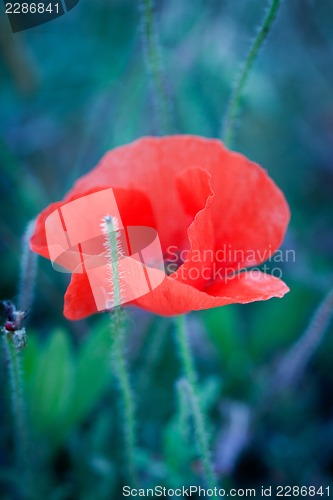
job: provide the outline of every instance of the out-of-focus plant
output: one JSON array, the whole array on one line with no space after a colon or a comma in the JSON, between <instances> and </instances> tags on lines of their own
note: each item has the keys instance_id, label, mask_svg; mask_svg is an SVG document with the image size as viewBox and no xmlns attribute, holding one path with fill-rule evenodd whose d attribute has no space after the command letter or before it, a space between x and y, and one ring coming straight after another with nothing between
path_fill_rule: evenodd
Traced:
<instances>
[{"instance_id":1,"label":"out-of-focus plant","mask_svg":"<svg viewBox=\"0 0 333 500\"><path fill-rule=\"evenodd\" d=\"M135 461L141 486L195 484L203 482L203 463L224 487L282 483L329 483L332 478L332 354L331 293L321 302L332 282L330 225L333 213L331 202L331 150L329 136L331 109L330 33L333 27L330 5L305 3L300 6L286 2L257 66L253 66L282 1L272 0L234 87L224 119L226 142L232 143L241 105L247 127L240 127L236 147L266 166L286 192L293 209L292 227L286 244L295 247L298 262L281 266L292 292L281 301L273 300L259 304L216 308L181 318L194 362L185 354L181 379L175 357L174 324L164 318L148 319L129 310L126 346L118 345L126 356L135 397L137 442ZM18 235L28 220L53 199L58 199L69 185L102 155L103 151L144 134L171 131L217 137L220 133L221 112L239 54L243 53L256 16L253 6L241 8L237 2L205 4L196 1L189 3L141 1L139 10L129 2L81 2L73 16L17 37L17 44L1 29L0 50L6 78L1 81L3 118L1 126L1 217L2 297L10 297L17 292L15 275L18 264ZM11 376L0 395L2 429L0 436L1 489L9 489L9 496L21 492L31 480L23 473L25 468L34 482L34 497L98 499L120 498L123 478L123 418L115 418L119 396L110 377L110 318L95 318L72 325L59 318L64 280L42 263L36 289L39 306L32 309L27 348L19 353L9 341L14 331L4 337L7 359L3 361ZM21 290L15 309L19 314L30 303L33 268L27 252ZM70 40L65 51L59 44L59 27ZM140 53L140 41L145 52L146 74ZM317 303L322 303L310 323L309 318ZM34 459L26 468L26 457L32 452ZM7 54L17 55L9 66ZM13 435L17 452L12 458Z\"/></svg>"}]
</instances>

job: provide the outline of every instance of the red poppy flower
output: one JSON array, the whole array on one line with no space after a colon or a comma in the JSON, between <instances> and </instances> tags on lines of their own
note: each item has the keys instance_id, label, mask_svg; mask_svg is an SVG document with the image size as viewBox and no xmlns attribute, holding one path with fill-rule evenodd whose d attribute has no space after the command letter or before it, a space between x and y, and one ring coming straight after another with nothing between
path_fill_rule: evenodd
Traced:
<instances>
[{"instance_id":1,"label":"red poppy flower","mask_svg":"<svg viewBox=\"0 0 333 500\"><path fill-rule=\"evenodd\" d=\"M32 250L49 259L45 230L45 220L49 214L69 201L93 192L112 187L115 194L124 225L150 226L157 230L165 258L166 268L169 273L156 289L133 301L135 305L161 315L174 315L234 303L243 303L283 296L290 289L279 279L257 270L247 272L242 269L260 264L269 258L281 244L290 218L289 208L283 194L263 169L240 154L228 150L220 141L192 136L173 136L160 138L147 137L108 152L93 170L79 179L61 202L51 204L38 217L31 243ZM73 274L65 296L64 314L69 319L81 319L98 311L85 273Z\"/></svg>"}]
</instances>

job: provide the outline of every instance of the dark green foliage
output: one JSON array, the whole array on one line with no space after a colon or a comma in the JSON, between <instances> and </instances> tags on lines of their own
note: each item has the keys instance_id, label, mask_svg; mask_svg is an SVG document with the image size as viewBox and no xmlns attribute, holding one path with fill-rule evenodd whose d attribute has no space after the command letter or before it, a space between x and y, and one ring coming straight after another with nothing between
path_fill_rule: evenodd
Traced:
<instances>
[{"instance_id":1,"label":"dark green foliage","mask_svg":"<svg viewBox=\"0 0 333 500\"><path fill-rule=\"evenodd\" d=\"M224 459L223 431L231 432L233 413L228 409L240 406L249 414L249 429L240 426L234 436L246 435L229 471L217 471L224 488L284 484L333 484L333 329L331 325L296 386L277 393L272 384L279 362L304 332L316 308L332 286L333 279L333 167L332 158L333 82L332 59L333 7L330 2L282 1L279 14L252 70L242 97L242 114L235 132L235 148L264 166L284 192L291 207L292 219L284 247L296 251L296 261L283 263L283 278L292 290L285 298L241 306L234 305L191 315L190 334L199 380L200 396L208 419L207 432L216 464ZM10 33L2 10L0 16L0 109L0 238L1 298L16 298L19 278L20 239L28 222L49 203L62 198L75 179L93 167L106 150L155 131L151 87L144 62L138 2L127 0L82 0L67 16L14 36ZM54 272L49 262L40 259L34 304L29 312L28 343L23 356L30 437L34 458L32 465L36 498L98 500L121 499L121 486L127 481L117 391L112 379L110 322L101 315L73 324L62 317L63 297L69 276ZM180 1L156 2L156 17L164 76L174 132L218 137L233 83L263 14L263 1ZM193 425L178 397L177 384L181 372L174 342L172 321L128 309L127 359L137 408L136 423L138 431L137 465L141 486L152 487L158 484L169 487L203 483L195 445ZM21 474L14 468L13 429L6 365L2 356L0 403L0 498L17 498ZM16 54L8 63L8 53Z\"/></svg>"}]
</instances>

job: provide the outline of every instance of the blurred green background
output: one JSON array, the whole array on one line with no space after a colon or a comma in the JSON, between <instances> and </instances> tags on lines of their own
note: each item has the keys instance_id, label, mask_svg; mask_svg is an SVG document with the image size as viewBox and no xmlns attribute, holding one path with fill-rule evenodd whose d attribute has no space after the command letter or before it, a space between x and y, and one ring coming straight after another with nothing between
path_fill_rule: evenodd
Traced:
<instances>
[{"instance_id":1,"label":"blurred green background","mask_svg":"<svg viewBox=\"0 0 333 500\"><path fill-rule=\"evenodd\" d=\"M209 430L214 465L222 485L241 487L283 484L326 486L333 484L333 326L321 333L320 325L310 339L303 336L316 308L333 286L333 3L329 1L297 0L283 2L272 30L259 55L245 90L234 147L265 167L284 192L292 210L292 221L283 247L296 251L296 262L285 263L283 278L292 290L284 299L239 306L230 306L191 315L188 319L191 343L199 372L203 405L209 417ZM75 179L93 167L106 150L148 134L158 134L150 80L145 63L139 2L126 0L82 0L70 13L50 23L13 35L1 7L0 28L1 111L0 130L0 222L1 298L16 298L19 277L20 239L28 222L48 204L62 198ZM63 296L68 277L54 271L49 262L40 260L34 304L29 312L28 345L23 354L30 433L34 452L32 467L36 498L61 499L121 499L121 485L126 482L117 392L110 368L110 346L109 321L102 315L71 324L62 317ZM156 19L166 86L171 112L169 133L189 133L218 138L233 84L267 5L261 0L166 0L157 2ZM130 324L127 353L136 397L139 438L138 461L142 486L203 484L192 438L188 443L177 398L176 382L180 374L171 321L134 310L128 310ZM2 355L0 403L0 499L21 498L17 486L21 476L13 465L13 426L5 359ZM284 360L299 338L303 356L292 360L301 367L299 380L292 380L276 391Z\"/></svg>"}]
</instances>

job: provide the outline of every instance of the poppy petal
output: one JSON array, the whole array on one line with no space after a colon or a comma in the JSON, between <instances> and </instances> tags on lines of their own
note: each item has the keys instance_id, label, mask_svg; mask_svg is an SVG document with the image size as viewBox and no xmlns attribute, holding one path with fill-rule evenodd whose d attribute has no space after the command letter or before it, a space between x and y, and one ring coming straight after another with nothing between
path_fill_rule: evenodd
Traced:
<instances>
[{"instance_id":1,"label":"poppy petal","mask_svg":"<svg viewBox=\"0 0 333 500\"><path fill-rule=\"evenodd\" d=\"M169 316L186 313L195 310L201 310L236 303L242 304L260 300L267 300L273 297L283 297L289 290L286 284L276 277L262 273L259 271L252 271L240 274L231 279L226 282L215 283L203 291L198 290L190 285L184 284L172 279L172 277L166 278L162 284L152 292L146 295L141 297L134 302L138 306L161 315Z\"/></svg>"},{"instance_id":2,"label":"poppy petal","mask_svg":"<svg viewBox=\"0 0 333 500\"><path fill-rule=\"evenodd\" d=\"M239 263L239 267L247 267L257 265L271 257L282 242L290 219L290 212L289 207L282 192L268 175L265 170L241 155L233 153L226 165L222 169L213 164L212 187L216 193L212 210L214 227L216 228L216 248L227 250L222 261L218 260L221 268L231 267L235 268Z\"/></svg>"},{"instance_id":3,"label":"poppy petal","mask_svg":"<svg viewBox=\"0 0 333 500\"><path fill-rule=\"evenodd\" d=\"M215 231L212 223L211 210L212 203L215 195L211 187L211 177L209 173L201 168L197 167L193 167L185 170L177 176L176 180L178 192L184 206L184 210L194 219L190 225L187 232L190 248L186 256L186 260L174 274L174 278L184 283L190 284L197 288L201 288L211 279L212 259L206 261L207 250L215 248Z\"/></svg>"},{"instance_id":4,"label":"poppy petal","mask_svg":"<svg viewBox=\"0 0 333 500\"><path fill-rule=\"evenodd\" d=\"M144 226L155 227L156 223L150 202L146 195L138 190L115 188L114 193L119 211L124 225L133 226L141 225ZM30 241L31 250L46 258L50 258L45 230L45 222L48 216L54 211L60 208L70 202L83 196L100 191L105 189L105 187L96 187L81 193L72 193L62 201L53 203L41 212L37 218L33 236Z\"/></svg>"},{"instance_id":5,"label":"poppy petal","mask_svg":"<svg viewBox=\"0 0 333 500\"><path fill-rule=\"evenodd\" d=\"M64 316L70 320L77 320L82 319L98 312L89 281L86 273L76 273L71 275L71 280L64 297Z\"/></svg>"},{"instance_id":6,"label":"poppy petal","mask_svg":"<svg viewBox=\"0 0 333 500\"><path fill-rule=\"evenodd\" d=\"M170 277L166 277L161 285L151 292L135 300L132 304L147 310L163 316L170 316L182 314L195 310L202 310L237 303L243 304L261 300L266 300L276 297L282 298L289 290L286 284L276 277L254 270L236 276L226 282L217 282L201 291L189 285L182 283ZM86 274L73 274L65 296L64 314L67 319L79 320L98 312L96 306Z\"/></svg>"}]
</instances>

